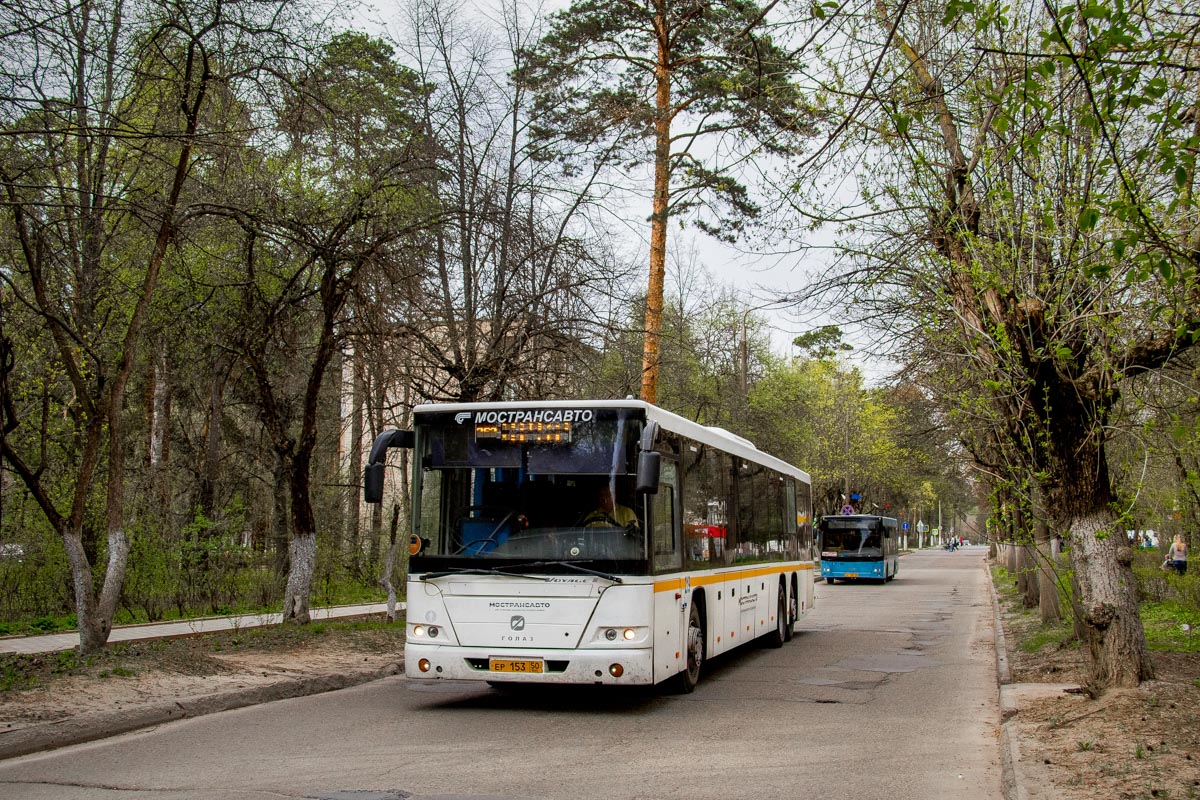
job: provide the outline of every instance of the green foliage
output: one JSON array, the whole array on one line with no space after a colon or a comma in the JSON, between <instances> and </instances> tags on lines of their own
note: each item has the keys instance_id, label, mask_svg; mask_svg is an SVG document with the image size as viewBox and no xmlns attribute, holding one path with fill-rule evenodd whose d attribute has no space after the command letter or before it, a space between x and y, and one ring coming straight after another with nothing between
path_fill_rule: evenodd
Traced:
<instances>
[{"instance_id":1,"label":"green foliage","mask_svg":"<svg viewBox=\"0 0 1200 800\"><path fill-rule=\"evenodd\" d=\"M1018 590L1017 577L1014 573L1010 573L1005 567L998 565L992 565L991 570L994 584L999 594L1003 596L1011 597L1016 595Z\"/></svg>"},{"instance_id":2,"label":"green foliage","mask_svg":"<svg viewBox=\"0 0 1200 800\"><path fill-rule=\"evenodd\" d=\"M713 2L700 7L675 0L660 4L576 0L570 7L551 15L548 33L522 57L516 80L536 92L535 135L544 147L542 158L558 157L571 169L583 161L623 169L654 162L656 171L668 176L672 215L711 211L695 219L699 228L723 239L733 239L759 210L737 178L737 154L726 164L713 154L703 159L696 141L723 142L705 148L743 155L751 151L776 155L794 154L800 141L811 132L814 111L793 76L803 70L798 55L773 40L766 14L753 2ZM657 91L658 74L670 83L670 99ZM655 150L657 136L673 151Z\"/></svg>"},{"instance_id":3,"label":"green foliage","mask_svg":"<svg viewBox=\"0 0 1200 800\"><path fill-rule=\"evenodd\" d=\"M1200 607L1193 605L1185 605L1179 602L1149 603L1141 605L1141 616L1148 644L1152 649L1176 652L1200 652Z\"/></svg>"},{"instance_id":4,"label":"green foliage","mask_svg":"<svg viewBox=\"0 0 1200 800\"><path fill-rule=\"evenodd\" d=\"M805 351L810 358L823 360L832 358L839 352L845 352L853 350L853 346L844 341L840 327L833 325L827 325L802 334L793 339L793 346Z\"/></svg>"},{"instance_id":5,"label":"green foliage","mask_svg":"<svg viewBox=\"0 0 1200 800\"><path fill-rule=\"evenodd\" d=\"M1035 653L1048 645L1061 646L1072 640L1074 633L1072 626L1069 621L1053 625L1043 625L1031 630L1028 634L1019 644L1021 649L1030 653Z\"/></svg>"},{"instance_id":6,"label":"green foliage","mask_svg":"<svg viewBox=\"0 0 1200 800\"><path fill-rule=\"evenodd\" d=\"M136 675L137 671L118 666L108 670L102 670L99 674L100 677L132 677Z\"/></svg>"}]
</instances>

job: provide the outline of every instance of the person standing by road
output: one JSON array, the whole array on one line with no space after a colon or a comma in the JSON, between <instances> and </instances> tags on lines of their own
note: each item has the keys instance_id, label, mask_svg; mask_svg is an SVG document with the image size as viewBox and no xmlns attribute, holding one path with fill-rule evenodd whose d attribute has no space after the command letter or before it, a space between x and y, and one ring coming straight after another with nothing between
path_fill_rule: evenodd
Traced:
<instances>
[{"instance_id":1,"label":"person standing by road","mask_svg":"<svg viewBox=\"0 0 1200 800\"><path fill-rule=\"evenodd\" d=\"M1168 557L1171 562L1173 568L1178 575L1185 575L1187 566L1187 546L1181 534L1175 534L1173 542L1168 552Z\"/></svg>"}]
</instances>

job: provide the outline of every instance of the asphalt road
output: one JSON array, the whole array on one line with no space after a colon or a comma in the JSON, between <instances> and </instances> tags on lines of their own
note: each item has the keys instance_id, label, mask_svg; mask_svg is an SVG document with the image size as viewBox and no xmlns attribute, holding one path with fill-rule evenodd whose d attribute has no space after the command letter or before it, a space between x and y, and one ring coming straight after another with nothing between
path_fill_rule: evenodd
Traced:
<instances>
[{"instance_id":1,"label":"asphalt road","mask_svg":"<svg viewBox=\"0 0 1200 800\"><path fill-rule=\"evenodd\" d=\"M475 684L417 685L397 676L347 690L222 713L0 764L0 797L65 800L72 798L204 798L240 800L315 798L330 800L570 799L841 798L892 800L1001 797L999 718L991 606L983 564L986 549L978 546L953 553L926 550L903 557L898 578L888 585L817 585L817 610L799 624L796 639L778 650L751 645L711 663L694 695L662 695L652 692L573 689L503 692Z\"/></svg>"}]
</instances>

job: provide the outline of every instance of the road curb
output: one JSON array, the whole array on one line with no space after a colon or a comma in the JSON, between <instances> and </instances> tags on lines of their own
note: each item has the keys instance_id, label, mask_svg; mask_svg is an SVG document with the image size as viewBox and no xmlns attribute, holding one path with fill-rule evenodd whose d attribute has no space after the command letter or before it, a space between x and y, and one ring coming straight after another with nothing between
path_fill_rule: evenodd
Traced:
<instances>
[{"instance_id":1,"label":"road curb","mask_svg":"<svg viewBox=\"0 0 1200 800\"><path fill-rule=\"evenodd\" d=\"M97 740L172 721L187 719L258 704L338 690L402 673L402 662L396 662L378 669L284 680L276 683L108 712L94 713L0 732L0 760Z\"/></svg>"},{"instance_id":2,"label":"road curb","mask_svg":"<svg viewBox=\"0 0 1200 800\"><path fill-rule=\"evenodd\" d=\"M1001 788L1005 800L1048 800L1058 797L1042 765L1021 759L1021 722L1019 716L1022 692L1039 691L1040 684L1014 684L1012 668L1008 667L1008 644L1004 638L1004 628L1000 610L1000 598L996 593L996 584L992 582L990 564L984 560L984 571L988 577L988 592L991 596L991 608L996 630L996 676L1000 698L1000 738ZM1051 690L1062 691L1062 686L1053 686Z\"/></svg>"},{"instance_id":3,"label":"road curb","mask_svg":"<svg viewBox=\"0 0 1200 800\"><path fill-rule=\"evenodd\" d=\"M1005 686L1012 683L1011 669L1009 665L1001 612L989 560L985 558L983 566L986 576L993 609L995 647L998 687L998 697L1001 716L1000 721L999 743L1001 751L1001 784L1004 797L1008 800L1028 800L1028 793L1021 775L1020 754L1016 725L1011 719L1017 709L1008 707Z\"/></svg>"}]
</instances>

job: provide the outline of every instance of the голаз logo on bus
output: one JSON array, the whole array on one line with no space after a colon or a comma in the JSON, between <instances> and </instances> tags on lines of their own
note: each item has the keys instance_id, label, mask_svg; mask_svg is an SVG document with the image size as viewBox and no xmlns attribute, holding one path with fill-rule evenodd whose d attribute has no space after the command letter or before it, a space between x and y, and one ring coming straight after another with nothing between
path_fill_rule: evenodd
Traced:
<instances>
[{"instance_id":1,"label":"\u0433\u043e\u043b\u0430\u0437 logo on bus","mask_svg":"<svg viewBox=\"0 0 1200 800\"><path fill-rule=\"evenodd\" d=\"M588 409L535 409L531 410L480 411L475 414L475 422L479 424L553 423L557 422L580 423L592 422L595 411ZM455 423L460 424L472 418L472 412L459 412L455 417Z\"/></svg>"}]
</instances>

